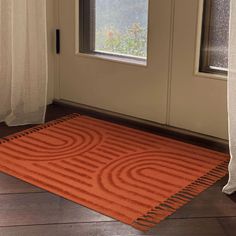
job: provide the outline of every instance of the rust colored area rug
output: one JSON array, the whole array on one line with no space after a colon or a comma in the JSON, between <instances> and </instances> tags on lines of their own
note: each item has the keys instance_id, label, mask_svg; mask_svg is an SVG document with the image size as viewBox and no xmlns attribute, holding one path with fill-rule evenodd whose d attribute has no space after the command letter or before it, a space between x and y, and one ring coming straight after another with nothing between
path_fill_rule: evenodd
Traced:
<instances>
[{"instance_id":1,"label":"rust colored area rug","mask_svg":"<svg viewBox=\"0 0 236 236\"><path fill-rule=\"evenodd\" d=\"M121 221L143 231L147 230L173 213L179 208L222 177L227 173L228 156L227 155L163 137L128 128L92 118L75 114L69 116L0 140L0 171L16 177L94 210Z\"/></svg>"}]
</instances>

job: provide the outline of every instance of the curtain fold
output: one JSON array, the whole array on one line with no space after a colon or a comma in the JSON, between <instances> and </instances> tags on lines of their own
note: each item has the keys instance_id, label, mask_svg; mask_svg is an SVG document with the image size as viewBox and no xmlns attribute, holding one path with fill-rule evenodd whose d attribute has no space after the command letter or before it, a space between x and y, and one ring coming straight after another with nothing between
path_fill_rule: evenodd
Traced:
<instances>
[{"instance_id":1,"label":"curtain fold","mask_svg":"<svg viewBox=\"0 0 236 236\"><path fill-rule=\"evenodd\" d=\"M47 43L46 10L46 0L0 0L0 86L1 90L0 97L0 122L5 121L9 126L30 124L43 123L46 109L47 83L48 72L47 63Z\"/></svg>"},{"instance_id":2,"label":"curtain fold","mask_svg":"<svg viewBox=\"0 0 236 236\"><path fill-rule=\"evenodd\" d=\"M229 179L228 184L224 187L223 192L227 194L231 194L235 192L236 192L236 1L231 1L230 27L229 51L229 62L228 85L228 106L229 128L229 138L230 148L231 160L229 166Z\"/></svg>"}]
</instances>

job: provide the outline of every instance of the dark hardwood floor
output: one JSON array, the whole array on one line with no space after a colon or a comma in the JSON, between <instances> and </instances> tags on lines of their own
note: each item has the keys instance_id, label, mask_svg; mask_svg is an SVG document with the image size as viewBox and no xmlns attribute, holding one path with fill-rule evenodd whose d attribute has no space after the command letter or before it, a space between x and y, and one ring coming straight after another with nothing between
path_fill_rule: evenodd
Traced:
<instances>
[{"instance_id":1,"label":"dark hardwood floor","mask_svg":"<svg viewBox=\"0 0 236 236\"><path fill-rule=\"evenodd\" d=\"M54 235L61 236L141 236L139 235L158 236L232 236L236 235L236 194L230 197L223 194L221 190L228 178L221 179L213 186L176 212L176 213L147 233L140 232L128 226L74 203L26 183L13 177L0 173L0 236L50 236ZM57 105L52 105L48 107L47 116L47 121L52 120L77 111L72 108L68 108ZM0 126L0 137L6 136L27 128L31 126L26 126L10 128L1 123Z\"/></svg>"}]
</instances>

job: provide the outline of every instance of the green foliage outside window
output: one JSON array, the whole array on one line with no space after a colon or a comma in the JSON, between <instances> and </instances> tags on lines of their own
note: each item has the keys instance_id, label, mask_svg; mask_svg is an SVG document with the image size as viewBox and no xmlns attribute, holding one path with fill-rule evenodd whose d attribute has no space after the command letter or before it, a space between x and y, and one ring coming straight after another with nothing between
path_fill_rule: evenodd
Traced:
<instances>
[{"instance_id":1,"label":"green foliage outside window","mask_svg":"<svg viewBox=\"0 0 236 236\"><path fill-rule=\"evenodd\" d=\"M147 57L146 53L147 41L146 37L147 33L145 28L142 28L140 24L136 23L135 23L124 32L121 32L115 28L113 27L105 28L96 32L96 40L97 38L96 45L97 46L96 50L109 52L112 53L130 55L140 57Z\"/></svg>"},{"instance_id":2,"label":"green foliage outside window","mask_svg":"<svg viewBox=\"0 0 236 236\"><path fill-rule=\"evenodd\" d=\"M95 0L95 26L96 30L95 41L95 50L110 53L146 58L147 50L147 41L148 7L148 0Z\"/></svg>"}]
</instances>

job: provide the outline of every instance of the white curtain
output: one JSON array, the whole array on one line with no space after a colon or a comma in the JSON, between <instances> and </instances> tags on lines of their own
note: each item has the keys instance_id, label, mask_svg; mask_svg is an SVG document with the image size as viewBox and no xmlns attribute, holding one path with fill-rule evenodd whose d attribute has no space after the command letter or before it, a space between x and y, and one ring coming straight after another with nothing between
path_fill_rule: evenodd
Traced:
<instances>
[{"instance_id":1,"label":"white curtain","mask_svg":"<svg viewBox=\"0 0 236 236\"><path fill-rule=\"evenodd\" d=\"M229 125L229 135L230 147L231 159L229 167L229 179L228 184L224 187L223 192L227 194L231 194L235 192L236 190L236 1L234 0L231 3L230 27L229 53L229 63L228 86L228 103Z\"/></svg>"},{"instance_id":2,"label":"white curtain","mask_svg":"<svg viewBox=\"0 0 236 236\"><path fill-rule=\"evenodd\" d=\"M0 122L5 121L9 126L29 124L44 123L46 105L47 83L47 49L46 16L46 0L0 0Z\"/></svg>"}]
</instances>

